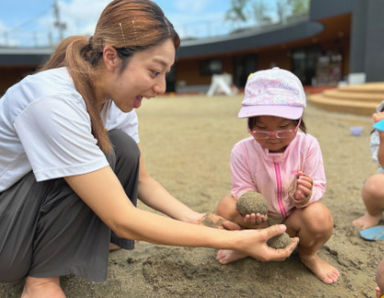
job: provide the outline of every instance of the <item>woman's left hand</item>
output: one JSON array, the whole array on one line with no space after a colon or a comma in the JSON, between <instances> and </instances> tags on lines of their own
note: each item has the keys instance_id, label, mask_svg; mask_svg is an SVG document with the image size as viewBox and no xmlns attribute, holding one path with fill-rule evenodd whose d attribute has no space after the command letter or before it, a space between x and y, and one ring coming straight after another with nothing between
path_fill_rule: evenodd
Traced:
<instances>
[{"instance_id":1,"label":"woman's left hand","mask_svg":"<svg viewBox=\"0 0 384 298\"><path fill-rule=\"evenodd\" d=\"M221 229L232 230L239 230L240 226L235 223L224 218L218 215L211 213L206 213L208 214L203 214L203 216L199 219L198 224L200 224L209 227Z\"/></svg>"}]
</instances>

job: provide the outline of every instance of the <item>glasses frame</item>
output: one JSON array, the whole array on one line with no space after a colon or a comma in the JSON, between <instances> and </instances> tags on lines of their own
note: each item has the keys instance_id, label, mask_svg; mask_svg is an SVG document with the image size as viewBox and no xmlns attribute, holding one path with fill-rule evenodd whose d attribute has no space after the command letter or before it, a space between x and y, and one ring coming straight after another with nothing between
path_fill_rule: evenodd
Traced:
<instances>
[{"instance_id":1,"label":"glasses frame","mask_svg":"<svg viewBox=\"0 0 384 298\"><path fill-rule=\"evenodd\" d=\"M249 128L249 132L255 139L260 140L264 140L270 138L271 136L275 136L278 139L285 139L290 137L291 136L283 137L279 136L279 133L289 133L292 135L298 131L302 119L300 118L298 123L296 127L293 129L286 129L270 131L262 131L250 130ZM255 133L263 134L265 136L263 137L259 137L255 136Z\"/></svg>"}]
</instances>

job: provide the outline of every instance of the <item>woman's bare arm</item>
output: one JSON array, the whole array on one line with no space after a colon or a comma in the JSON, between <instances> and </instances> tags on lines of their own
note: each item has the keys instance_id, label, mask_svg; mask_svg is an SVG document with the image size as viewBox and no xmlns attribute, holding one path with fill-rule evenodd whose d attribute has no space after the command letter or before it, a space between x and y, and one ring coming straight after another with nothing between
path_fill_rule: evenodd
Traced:
<instances>
[{"instance_id":1,"label":"woman's bare arm","mask_svg":"<svg viewBox=\"0 0 384 298\"><path fill-rule=\"evenodd\" d=\"M90 173L65 178L68 184L93 211L100 217L102 221L116 233L119 237L146 241L159 244L183 246L197 246L238 250L246 253L260 260L266 261L273 260L282 260L288 257L296 246L298 241L296 237L286 249L276 250L268 247L266 241L270 238L285 231L285 226L276 226L263 230L226 231L182 222L135 208L128 199L118 179L110 167L106 167Z\"/></svg>"}]
</instances>

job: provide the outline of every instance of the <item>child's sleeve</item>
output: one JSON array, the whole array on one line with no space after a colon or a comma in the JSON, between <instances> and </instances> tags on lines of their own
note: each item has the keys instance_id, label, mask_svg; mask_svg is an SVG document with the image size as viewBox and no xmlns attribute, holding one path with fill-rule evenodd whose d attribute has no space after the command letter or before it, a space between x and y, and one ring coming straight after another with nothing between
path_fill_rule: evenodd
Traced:
<instances>
[{"instance_id":1,"label":"child's sleeve","mask_svg":"<svg viewBox=\"0 0 384 298\"><path fill-rule=\"evenodd\" d=\"M312 196L311 197L310 202L314 202L320 200L323 196L325 192L326 188L326 180L323 159L319 143L314 137L308 147L304 160L304 165L303 172L312 178L313 180Z\"/></svg>"},{"instance_id":2,"label":"child's sleeve","mask_svg":"<svg viewBox=\"0 0 384 298\"><path fill-rule=\"evenodd\" d=\"M246 153L241 146L235 146L231 153L231 157L230 162L232 178L232 188L231 192L234 197L239 198L243 194L248 191L257 191L252 179L251 171L248 165L248 158Z\"/></svg>"}]
</instances>

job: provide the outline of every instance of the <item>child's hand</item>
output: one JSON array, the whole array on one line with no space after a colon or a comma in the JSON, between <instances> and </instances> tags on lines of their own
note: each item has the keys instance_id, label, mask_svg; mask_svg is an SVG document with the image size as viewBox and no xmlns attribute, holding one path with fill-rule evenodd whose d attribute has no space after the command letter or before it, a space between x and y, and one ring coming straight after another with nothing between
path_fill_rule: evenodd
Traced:
<instances>
[{"instance_id":1,"label":"child's hand","mask_svg":"<svg viewBox=\"0 0 384 298\"><path fill-rule=\"evenodd\" d=\"M380 121L384 119L384 112L377 112L379 113L374 113L372 116L372 122L375 123Z\"/></svg>"},{"instance_id":2,"label":"child's hand","mask_svg":"<svg viewBox=\"0 0 384 298\"><path fill-rule=\"evenodd\" d=\"M384 112L377 112L379 113L374 113L372 116L372 123L374 124L384 119ZM377 130L379 134L380 142L381 144L384 140L384 132L380 130Z\"/></svg>"},{"instance_id":3,"label":"child's hand","mask_svg":"<svg viewBox=\"0 0 384 298\"><path fill-rule=\"evenodd\" d=\"M313 182L312 178L307 175L301 171L299 171L297 175L296 184L294 192L289 196L292 200L295 207L300 208L306 205L310 199L312 194Z\"/></svg>"},{"instance_id":4,"label":"child's hand","mask_svg":"<svg viewBox=\"0 0 384 298\"><path fill-rule=\"evenodd\" d=\"M243 217L244 222L244 226L248 228L258 229L261 228L265 228L267 225L267 215L263 215L259 213L256 214L254 213L250 214L248 214L244 216Z\"/></svg>"}]
</instances>

